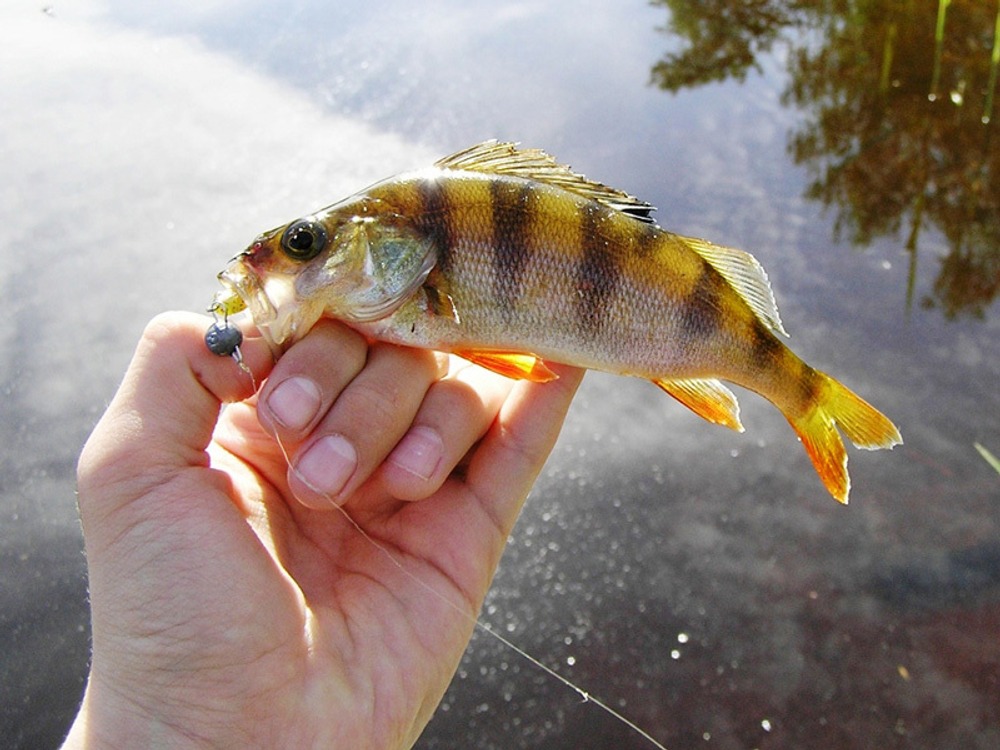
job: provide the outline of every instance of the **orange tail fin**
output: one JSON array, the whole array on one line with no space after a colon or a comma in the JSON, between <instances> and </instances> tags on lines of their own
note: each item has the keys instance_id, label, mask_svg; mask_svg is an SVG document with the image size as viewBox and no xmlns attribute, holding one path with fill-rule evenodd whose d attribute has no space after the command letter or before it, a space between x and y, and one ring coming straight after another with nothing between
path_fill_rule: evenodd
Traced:
<instances>
[{"instance_id":1,"label":"orange tail fin","mask_svg":"<svg viewBox=\"0 0 1000 750\"><path fill-rule=\"evenodd\" d=\"M800 417L788 419L801 440L819 475L829 492L841 503L847 504L851 481L847 469L847 458L843 443L837 430L838 426L856 447L871 450L890 448L903 442L895 425L880 412L837 381L822 373L817 373L822 381L817 391L817 397L812 407Z\"/></svg>"}]
</instances>

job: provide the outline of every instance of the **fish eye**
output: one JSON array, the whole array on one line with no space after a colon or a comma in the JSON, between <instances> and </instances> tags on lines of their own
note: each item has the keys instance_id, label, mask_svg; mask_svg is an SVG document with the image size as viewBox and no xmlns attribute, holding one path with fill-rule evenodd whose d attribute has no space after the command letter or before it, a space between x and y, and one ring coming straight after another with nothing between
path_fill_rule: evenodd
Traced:
<instances>
[{"instance_id":1,"label":"fish eye","mask_svg":"<svg viewBox=\"0 0 1000 750\"><path fill-rule=\"evenodd\" d=\"M282 235L281 246L286 255L296 261L308 261L315 257L325 248L328 238L326 230L319 222L308 219L301 219L291 224Z\"/></svg>"}]
</instances>

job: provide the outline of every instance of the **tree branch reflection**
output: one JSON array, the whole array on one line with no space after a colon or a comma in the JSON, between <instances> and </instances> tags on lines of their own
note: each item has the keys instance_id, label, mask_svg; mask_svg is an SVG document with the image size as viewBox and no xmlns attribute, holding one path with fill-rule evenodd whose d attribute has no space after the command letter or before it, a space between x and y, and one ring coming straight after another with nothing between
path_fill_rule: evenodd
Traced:
<instances>
[{"instance_id":1,"label":"tree branch reflection","mask_svg":"<svg viewBox=\"0 0 1000 750\"><path fill-rule=\"evenodd\" d=\"M788 150L795 163L804 166L810 179L805 195L836 211L835 234L863 247L879 237L898 237L911 257L907 308L912 307L920 232L931 224L943 233L950 247L923 307L941 309L946 318L968 315L981 317L1000 292L1000 154L997 150L992 106L1000 41L1000 5L972 0L907 1L795 0L653 0L653 4L669 7L670 22L659 30L684 38L686 49L666 55L651 68L651 83L671 92L728 79L741 81L777 43L786 47L790 80L781 100L806 114L804 125L789 135Z\"/></svg>"}]
</instances>

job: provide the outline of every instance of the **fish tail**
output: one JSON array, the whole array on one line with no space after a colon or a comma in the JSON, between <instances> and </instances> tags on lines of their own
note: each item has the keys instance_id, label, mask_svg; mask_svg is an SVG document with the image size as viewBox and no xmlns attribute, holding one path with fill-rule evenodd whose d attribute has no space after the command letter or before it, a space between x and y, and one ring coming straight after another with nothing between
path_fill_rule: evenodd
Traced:
<instances>
[{"instance_id":1,"label":"fish tail","mask_svg":"<svg viewBox=\"0 0 1000 750\"><path fill-rule=\"evenodd\" d=\"M821 372L815 372L817 381L811 406L798 416L786 416L800 438L822 481L833 497L843 504L847 504L850 487L845 448L837 428L838 426L856 447L870 450L885 449L903 442L895 425L876 409L836 380Z\"/></svg>"}]
</instances>

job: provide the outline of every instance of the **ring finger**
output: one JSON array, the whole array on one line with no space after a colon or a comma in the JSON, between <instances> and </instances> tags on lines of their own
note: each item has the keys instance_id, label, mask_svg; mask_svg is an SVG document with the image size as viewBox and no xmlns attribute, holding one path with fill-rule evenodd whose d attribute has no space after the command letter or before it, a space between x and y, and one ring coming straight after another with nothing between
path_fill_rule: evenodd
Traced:
<instances>
[{"instance_id":1,"label":"ring finger","mask_svg":"<svg viewBox=\"0 0 1000 750\"><path fill-rule=\"evenodd\" d=\"M428 497L438 489L476 442L485 434L513 386L513 380L458 360L459 364L455 371L431 386L409 430L389 456L380 471L383 488L394 498L402 500L418 500Z\"/></svg>"}]
</instances>

